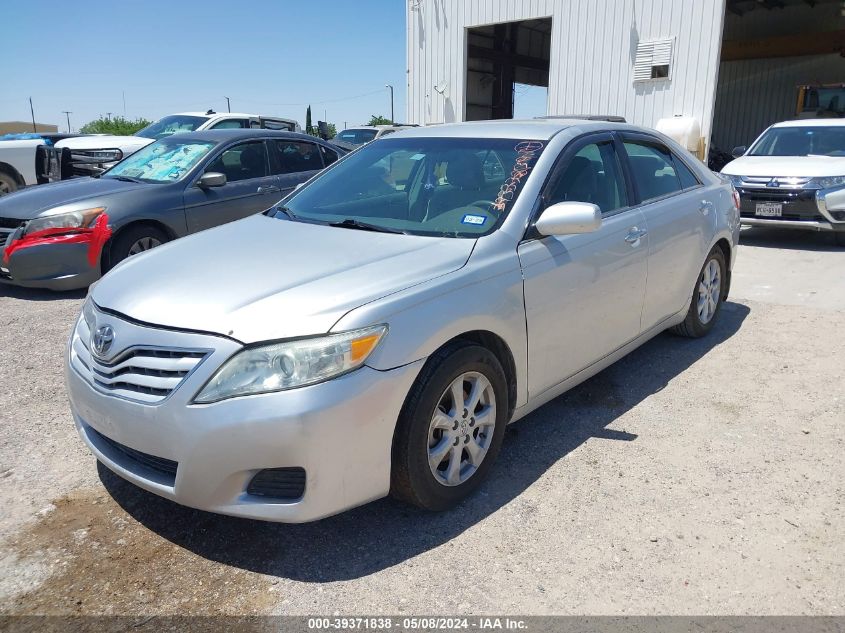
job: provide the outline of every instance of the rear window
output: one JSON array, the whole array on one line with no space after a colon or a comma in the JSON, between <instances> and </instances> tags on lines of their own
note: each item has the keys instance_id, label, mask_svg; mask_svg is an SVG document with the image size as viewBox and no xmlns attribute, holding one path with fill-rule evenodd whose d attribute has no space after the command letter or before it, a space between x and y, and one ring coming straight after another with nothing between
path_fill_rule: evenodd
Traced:
<instances>
[{"instance_id":1,"label":"rear window","mask_svg":"<svg viewBox=\"0 0 845 633\"><path fill-rule=\"evenodd\" d=\"M646 201L662 197L681 190L681 186L671 153L660 146L632 141L625 141L624 144L629 160L634 179L637 185L642 201Z\"/></svg>"}]
</instances>

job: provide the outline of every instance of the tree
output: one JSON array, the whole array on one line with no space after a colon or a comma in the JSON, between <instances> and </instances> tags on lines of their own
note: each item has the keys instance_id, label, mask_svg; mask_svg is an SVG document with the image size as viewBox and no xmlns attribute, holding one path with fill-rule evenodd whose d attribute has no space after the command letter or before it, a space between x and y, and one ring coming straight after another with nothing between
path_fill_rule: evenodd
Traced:
<instances>
[{"instance_id":1,"label":"tree","mask_svg":"<svg viewBox=\"0 0 845 633\"><path fill-rule=\"evenodd\" d=\"M392 121L384 116L378 115L372 115L368 125L372 126L379 125L392 125Z\"/></svg>"},{"instance_id":2,"label":"tree","mask_svg":"<svg viewBox=\"0 0 845 633\"><path fill-rule=\"evenodd\" d=\"M312 106L308 105L306 113L306 121L305 130L307 134L313 134L312 121L311 107Z\"/></svg>"},{"instance_id":3,"label":"tree","mask_svg":"<svg viewBox=\"0 0 845 633\"><path fill-rule=\"evenodd\" d=\"M101 116L101 117L82 126L79 131L84 134L108 134L122 136L132 135L143 128L151 124L151 122L143 118L132 120L119 116L109 118Z\"/></svg>"}]
</instances>

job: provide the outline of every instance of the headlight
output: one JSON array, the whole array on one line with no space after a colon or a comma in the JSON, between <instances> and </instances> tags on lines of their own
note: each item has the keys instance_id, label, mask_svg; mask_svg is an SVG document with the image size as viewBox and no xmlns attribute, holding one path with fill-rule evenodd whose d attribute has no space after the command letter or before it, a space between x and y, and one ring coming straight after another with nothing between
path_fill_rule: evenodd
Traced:
<instances>
[{"instance_id":1,"label":"headlight","mask_svg":"<svg viewBox=\"0 0 845 633\"><path fill-rule=\"evenodd\" d=\"M195 403L210 403L233 397L285 390L317 383L336 377L360 367L382 339L388 329L385 324L332 335L303 339L248 348L232 356L213 376L194 399Z\"/></svg>"},{"instance_id":2,"label":"headlight","mask_svg":"<svg viewBox=\"0 0 845 633\"><path fill-rule=\"evenodd\" d=\"M78 159L92 159L104 162L111 162L120 161L123 157L123 152L119 149L104 149L102 150L72 150L72 156Z\"/></svg>"},{"instance_id":3,"label":"headlight","mask_svg":"<svg viewBox=\"0 0 845 633\"><path fill-rule=\"evenodd\" d=\"M814 182L824 189L830 188L838 186L845 185L845 176L830 176L832 177L815 178Z\"/></svg>"},{"instance_id":4,"label":"headlight","mask_svg":"<svg viewBox=\"0 0 845 633\"><path fill-rule=\"evenodd\" d=\"M104 207L98 207L78 211L70 213L59 214L34 218L27 223L23 234L29 234L48 229L67 228L67 229L80 228L87 228L91 226L99 215L100 215L107 209Z\"/></svg>"}]
</instances>

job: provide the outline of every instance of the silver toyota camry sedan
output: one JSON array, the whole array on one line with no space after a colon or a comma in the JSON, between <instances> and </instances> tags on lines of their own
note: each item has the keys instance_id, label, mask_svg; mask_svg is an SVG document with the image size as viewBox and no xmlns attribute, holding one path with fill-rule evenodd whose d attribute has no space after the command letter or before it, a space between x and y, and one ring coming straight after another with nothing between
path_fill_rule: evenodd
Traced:
<instances>
[{"instance_id":1,"label":"silver toyota camry sedan","mask_svg":"<svg viewBox=\"0 0 845 633\"><path fill-rule=\"evenodd\" d=\"M275 521L300 522L321 518L390 494L427 509L446 510L473 492L493 467L507 425L603 369L664 329L696 338L712 330L728 292L739 232L738 198L731 186L664 135L629 125L577 120L484 122L411 129L367 145L344 158L266 212L165 245L121 263L91 290L67 347L66 379L74 418L81 437L101 463L138 486L182 504L214 512Z\"/></svg>"}]
</instances>

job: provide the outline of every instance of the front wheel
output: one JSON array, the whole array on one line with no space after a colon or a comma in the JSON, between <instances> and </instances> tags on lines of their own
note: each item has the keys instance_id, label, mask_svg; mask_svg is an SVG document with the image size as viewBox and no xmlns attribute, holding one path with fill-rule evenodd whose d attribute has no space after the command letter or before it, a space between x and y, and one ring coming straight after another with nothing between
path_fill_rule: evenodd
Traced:
<instances>
[{"instance_id":1,"label":"front wheel","mask_svg":"<svg viewBox=\"0 0 845 633\"><path fill-rule=\"evenodd\" d=\"M690 338L698 338L707 334L713 327L724 300L726 277L726 264L723 251L717 245L709 254L698 277L689 309L684 321L670 329L673 333Z\"/></svg>"},{"instance_id":2,"label":"front wheel","mask_svg":"<svg viewBox=\"0 0 845 633\"><path fill-rule=\"evenodd\" d=\"M458 342L447 347L431 357L409 393L400 415L394 437L391 492L396 497L429 510L445 510L455 505L474 491L483 480L497 455L503 438L508 409L508 393L505 375L500 363L488 349L468 342Z\"/></svg>"},{"instance_id":3,"label":"front wheel","mask_svg":"<svg viewBox=\"0 0 845 633\"><path fill-rule=\"evenodd\" d=\"M0 196L6 195L14 192L18 189L18 185L16 180L9 174L3 171L0 171Z\"/></svg>"},{"instance_id":4,"label":"front wheel","mask_svg":"<svg viewBox=\"0 0 845 633\"><path fill-rule=\"evenodd\" d=\"M168 237L162 230L150 225L138 225L128 227L119 233L114 239L103 262L103 274L125 259L156 247L168 241Z\"/></svg>"}]
</instances>

